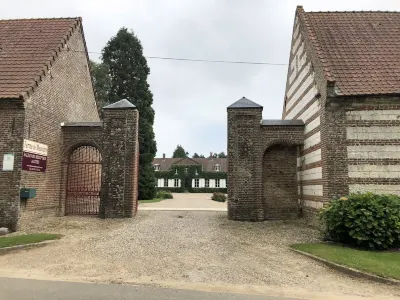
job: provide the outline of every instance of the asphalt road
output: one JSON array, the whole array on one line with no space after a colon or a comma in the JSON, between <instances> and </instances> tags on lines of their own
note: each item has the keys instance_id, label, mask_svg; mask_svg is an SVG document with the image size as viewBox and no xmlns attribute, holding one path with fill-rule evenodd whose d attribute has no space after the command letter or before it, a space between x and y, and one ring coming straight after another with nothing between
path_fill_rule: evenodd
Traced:
<instances>
[{"instance_id":1,"label":"asphalt road","mask_svg":"<svg viewBox=\"0 0 400 300\"><path fill-rule=\"evenodd\" d=\"M38 299L67 300L106 300L116 299L121 300L130 299L151 300L262 300L296 300L292 298L272 297L253 295L235 294L172 289L157 288L148 286L107 284L81 283L53 281L47 281L24 279L0 278L0 300L34 300Z\"/></svg>"}]
</instances>

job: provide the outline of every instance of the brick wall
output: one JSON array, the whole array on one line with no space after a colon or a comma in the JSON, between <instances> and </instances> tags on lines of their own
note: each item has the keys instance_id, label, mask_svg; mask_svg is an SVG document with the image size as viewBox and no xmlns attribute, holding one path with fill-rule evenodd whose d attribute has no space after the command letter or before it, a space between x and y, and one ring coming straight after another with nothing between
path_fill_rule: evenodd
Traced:
<instances>
[{"instance_id":1,"label":"brick wall","mask_svg":"<svg viewBox=\"0 0 400 300\"><path fill-rule=\"evenodd\" d=\"M21 167L21 163L22 147L23 143L22 138L24 126L24 109L22 100L17 100L9 101L2 99L0 101L0 227L7 227L14 231L17 229L17 222L19 214L19 194ZM14 171L3 171L3 155L9 153L14 154Z\"/></svg>"},{"instance_id":2,"label":"brick wall","mask_svg":"<svg viewBox=\"0 0 400 300\"><path fill-rule=\"evenodd\" d=\"M326 116L339 127L340 143L332 143L329 153L333 162L329 165L331 180L337 184L331 186L331 195L341 195L351 192L364 192L389 193L400 194L400 108L398 104L400 97L365 97L338 99L329 99L329 110ZM341 162L336 161L340 155Z\"/></svg>"},{"instance_id":3,"label":"brick wall","mask_svg":"<svg viewBox=\"0 0 400 300\"><path fill-rule=\"evenodd\" d=\"M98 121L99 118L95 102L85 49L80 26L72 34L63 50L59 54L47 74L39 84L32 95L25 102L25 121L24 138L49 145L48 152L47 169L45 173L22 172L21 185L27 187L37 188L37 198L27 201L26 207L21 208L25 211L22 221L31 216L32 212L39 213L53 214L58 209L60 193L61 168L63 159L61 133L61 122L92 121Z\"/></svg>"},{"instance_id":4,"label":"brick wall","mask_svg":"<svg viewBox=\"0 0 400 300\"><path fill-rule=\"evenodd\" d=\"M270 147L265 152L263 160L263 194L265 219L286 219L297 218L299 215L299 208L297 196L297 180L296 176L297 168L297 146L287 146L278 144Z\"/></svg>"},{"instance_id":5,"label":"brick wall","mask_svg":"<svg viewBox=\"0 0 400 300\"><path fill-rule=\"evenodd\" d=\"M298 215L297 196L296 167L297 147L292 147L303 144L304 137L304 126L264 126L260 124L262 117L262 108L228 108L228 218L235 220L252 221L261 221L267 219L281 219ZM290 175L282 179L281 184L287 186L288 190L275 195L274 203L270 201L270 193L266 188L274 184L266 167L270 159L274 159L268 154L269 149L281 149L283 153L277 152L277 155L292 157L293 159L288 161L285 167L288 172L292 172L292 186L287 185ZM268 212L266 208L272 208ZM283 145L288 147L279 148ZM289 194L293 196L288 199Z\"/></svg>"}]
</instances>

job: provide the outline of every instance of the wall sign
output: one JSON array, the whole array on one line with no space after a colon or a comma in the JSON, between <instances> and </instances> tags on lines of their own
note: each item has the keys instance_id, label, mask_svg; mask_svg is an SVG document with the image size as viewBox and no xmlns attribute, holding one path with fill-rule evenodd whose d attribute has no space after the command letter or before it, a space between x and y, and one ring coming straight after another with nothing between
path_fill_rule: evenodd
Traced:
<instances>
[{"instance_id":1,"label":"wall sign","mask_svg":"<svg viewBox=\"0 0 400 300\"><path fill-rule=\"evenodd\" d=\"M36 172L46 172L47 158L48 146L44 144L24 139L23 147L22 162L22 170Z\"/></svg>"},{"instance_id":2,"label":"wall sign","mask_svg":"<svg viewBox=\"0 0 400 300\"><path fill-rule=\"evenodd\" d=\"M13 171L14 167L14 154L4 154L3 158L3 162L2 169L4 171Z\"/></svg>"}]
</instances>

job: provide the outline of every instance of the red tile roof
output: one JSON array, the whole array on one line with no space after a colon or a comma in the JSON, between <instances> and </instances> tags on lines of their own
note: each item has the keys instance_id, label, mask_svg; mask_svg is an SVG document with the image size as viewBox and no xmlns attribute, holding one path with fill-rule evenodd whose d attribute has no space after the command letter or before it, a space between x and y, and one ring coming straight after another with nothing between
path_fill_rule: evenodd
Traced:
<instances>
[{"instance_id":1,"label":"red tile roof","mask_svg":"<svg viewBox=\"0 0 400 300\"><path fill-rule=\"evenodd\" d=\"M309 37L320 60L328 81L334 81L337 95L400 94L400 12L370 12L366 11L356 12L304 12L303 7L297 7L297 13L305 27Z\"/></svg>"},{"instance_id":2,"label":"red tile roof","mask_svg":"<svg viewBox=\"0 0 400 300\"><path fill-rule=\"evenodd\" d=\"M44 75L63 45L64 45L73 31L81 22L81 18L55 18L53 19L30 19L8 20L0 20L0 98L22 98L34 88Z\"/></svg>"}]
</instances>

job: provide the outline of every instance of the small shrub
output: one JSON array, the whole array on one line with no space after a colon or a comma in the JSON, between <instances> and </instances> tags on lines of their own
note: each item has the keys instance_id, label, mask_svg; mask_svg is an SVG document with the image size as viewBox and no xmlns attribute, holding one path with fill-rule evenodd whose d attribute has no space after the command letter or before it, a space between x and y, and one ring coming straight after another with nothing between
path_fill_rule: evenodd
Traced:
<instances>
[{"instance_id":1,"label":"small shrub","mask_svg":"<svg viewBox=\"0 0 400 300\"><path fill-rule=\"evenodd\" d=\"M225 194L218 192L214 192L211 198L213 200L219 202L224 202L226 201L226 197Z\"/></svg>"},{"instance_id":2,"label":"small shrub","mask_svg":"<svg viewBox=\"0 0 400 300\"><path fill-rule=\"evenodd\" d=\"M167 191L158 191L156 195L156 198L167 199L173 199L173 196L171 192Z\"/></svg>"},{"instance_id":3,"label":"small shrub","mask_svg":"<svg viewBox=\"0 0 400 300\"><path fill-rule=\"evenodd\" d=\"M386 249L400 245L400 197L396 195L381 195L370 193L357 193L331 201L328 205L321 210L320 216L325 228L326 237L331 240L348 245L372 249Z\"/></svg>"}]
</instances>

